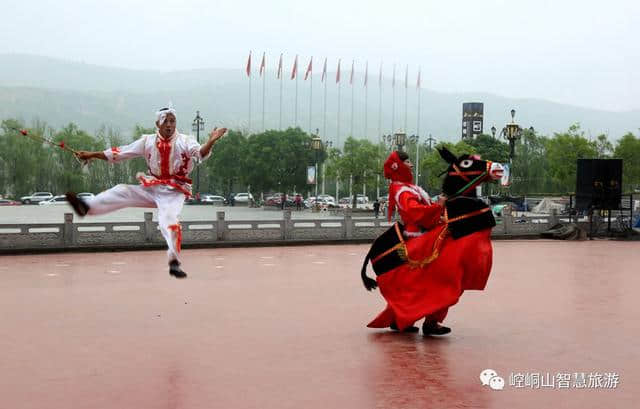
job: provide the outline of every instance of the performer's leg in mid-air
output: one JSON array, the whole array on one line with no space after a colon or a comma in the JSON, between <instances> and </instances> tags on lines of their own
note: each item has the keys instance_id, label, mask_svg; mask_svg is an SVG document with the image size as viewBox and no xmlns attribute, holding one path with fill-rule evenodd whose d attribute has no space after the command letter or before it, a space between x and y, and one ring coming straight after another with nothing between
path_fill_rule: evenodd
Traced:
<instances>
[{"instance_id":1,"label":"performer's leg in mid-air","mask_svg":"<svg viewBox=\"0 0 640 409\"><path fill-rule=\"evenodd\" d=\"M178 191L172 190L164 186L145 187L138 185L132 185L120 184L99 194L90 200L85 201L72 192L67 192L67 200L79 216L90 215L99 215L109 213L120 209L129 207L158 208L158 217L160 230L168 245L169 273L177 278L186 278L186 273L180 267L179 255L181 247L181 229L177 219L184 203L184 194Z\"/></svg>"}]
</instances>

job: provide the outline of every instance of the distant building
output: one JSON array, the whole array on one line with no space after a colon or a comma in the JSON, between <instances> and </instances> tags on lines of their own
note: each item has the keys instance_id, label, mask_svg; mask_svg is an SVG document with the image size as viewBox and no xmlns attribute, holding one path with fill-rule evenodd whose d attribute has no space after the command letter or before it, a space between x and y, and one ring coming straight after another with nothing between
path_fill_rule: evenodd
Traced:
<instances>
[{"instance_id":1,"label":"distant building","mask_svg":"<svg viewBox=\"0 0 640 409\"><path fill-rule=\"evenodd\" d=\"M463 103L462 128L462 139L468 138L472 138L483 133L483 103L477 102L470 102L468 103Z\"/></svg>"}]
</instances>

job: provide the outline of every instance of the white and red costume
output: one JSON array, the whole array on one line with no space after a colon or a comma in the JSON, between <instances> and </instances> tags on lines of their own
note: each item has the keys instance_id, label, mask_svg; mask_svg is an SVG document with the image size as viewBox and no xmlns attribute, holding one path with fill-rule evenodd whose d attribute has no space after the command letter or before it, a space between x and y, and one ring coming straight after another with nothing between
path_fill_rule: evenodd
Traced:
<instances>
[{"instance_id":1,"label":"white and red costume","mask_svg":"<svg viewBox=\"0 0 640 409\"><path fill-rule=\"evenodd\" d=\"M103 152L109 162L114 163L138 157L145 157L149 174L140 173L136 175L140 185L120 184L99 194L86 202L89 207L88 215L99 215L127 207L158 208L158 220L160 230L168 245L168 261L177 260L181 247L182 233L178 218L184 204L185 196L191 196L191 179L187 178L196 165L209 156L201 157L200 150L201 146L194 138L176 132L168 139L163 138L159 133L144 135L129 145L107 149Z\"/></svg>"}]
</instances>

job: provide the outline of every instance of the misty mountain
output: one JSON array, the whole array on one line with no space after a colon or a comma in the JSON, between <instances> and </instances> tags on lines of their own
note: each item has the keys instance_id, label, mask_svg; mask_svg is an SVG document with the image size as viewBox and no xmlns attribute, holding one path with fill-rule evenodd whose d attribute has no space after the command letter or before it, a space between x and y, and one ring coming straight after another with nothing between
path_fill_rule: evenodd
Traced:
<instances>
[{"instance_id":1,"label":"misty mountain","mask_svg":"<svg viewBox=\"0 0 640 409\"><path fill-rule=\"evenodd\" d=\"M19 118L29 123L34 120L42 120L57 128L72 121L91 133L104 124L129 135L135 124L152 127L155 111L171 101L178 112L179 128L188 133L197 109L205 119L207 129L216 126L247 129L249 124L249 92L251 92L251 131L262 130L263 94L264 88L264 127L277 129L280 125L280 92L282 88L282 127L296 124L305 130L318 128L322 138L335 141L338 130L338 95L340 95L340 124L339 131L341 142L348 135L376 140L380 134L390 134L392 129L406 129L408 134L417 134L418 119L417 90L414 83L405 88L403 75L399 75L394 89L389 78L384 78L382 86L382 107L377 75L369 75L367 89L363 85L363 73L355 72L353 88L349 83L349 69L343 70L339 88L335 81L335 73L328 73L326 82L320 83L320 63L315 68L312 82L303 80L305 67L300 66L298 81L290 80L290 67L283 74L283 81L278 80L274 71L267 71L263 81L255 70L250 86L241 61L239 70L209 69L170 72L133 70L100 66L36 56L5 54L0 56L0 119ZM420 104L420 135L432 134L437 140L459 140L463 102L484 102L485 134L493 124L499 129L510 120L509 110L516 109L516 121L524 127L532 126L544 135L563 131L578 121L588 136L606 133L614 140L629 131L637 131L640 126L640 111L612 112L579 107L532 99L513 99L485 93L443 93L422 89ZM324 132L324 100L326 84L326 132ZM296 85L298 89L298 111L295 113ZM379 131L379 108L382 112ZM423 72L423 83L429 82ZM310 99L312 112L310 122Z\"/></svg>"}]
</instances>

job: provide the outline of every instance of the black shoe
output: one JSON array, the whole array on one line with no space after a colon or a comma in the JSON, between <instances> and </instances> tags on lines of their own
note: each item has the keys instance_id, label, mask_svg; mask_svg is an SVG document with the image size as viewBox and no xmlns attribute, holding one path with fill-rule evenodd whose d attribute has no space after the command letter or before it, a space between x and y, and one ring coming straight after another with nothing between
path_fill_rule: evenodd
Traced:
<instances>
[{"instance_id":1,"label":"black shoe","mask_svg":"<svg viewBox=\"0 0 640 409\"><path fill-rule=\"evenodd\" d=\"M76 193L72 192L67 192L65 196L68 202L71 206L77 215L82 217L86 215L89 211L89 207L82 199L77 197Z\"/></svg>"},{"instance_id":2,"label":"black shoe","mask_svg":"<svg viewBox=\"0 0 640 409\"><path fill-rule=\"evenodd\" d=\"M414 326L409 326L402 330L402 332L413 333L418 332L419 330L419 328ZM396 323L394 321L390 326L389 328L395 331L399 331L399 330Z\"/></svg>"},{"instance_id":3,"label":"black shoe","mask_svg":"<svg viewBox=\"0 0 640 409\"><path fill-rule=\"evenodd\" d=\"M425 321L422 327L423 335L427 336L428 335L444 335L450 333L451 329L447 327L439 325L436 321Z\"/></svg>"},{"instance_id":4,"label":"black shoe","mask_svg":"<svg viewBox=\"0 0 640 409\"><path fill-rule=\"evenodd\" d=\"M187 277L187 273L183 271L180 267L180 263L178 261L174 260L169 263L169 271L170 275L175 277L179 279L185 278Z\"/></svg>"}]
</instances>

